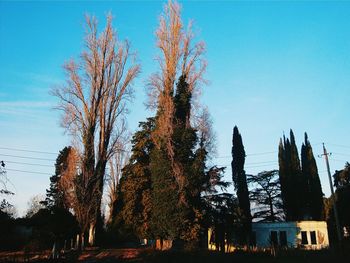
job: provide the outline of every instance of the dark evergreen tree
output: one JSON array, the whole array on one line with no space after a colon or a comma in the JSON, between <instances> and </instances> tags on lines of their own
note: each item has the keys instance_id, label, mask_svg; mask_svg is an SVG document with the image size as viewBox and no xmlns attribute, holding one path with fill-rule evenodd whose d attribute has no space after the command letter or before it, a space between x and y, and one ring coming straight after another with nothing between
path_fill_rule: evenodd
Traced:
<instances>
[{"instance_id":1,"label":"dark evergreen tree","mask_svg":"<svg viewBox=\"0 0 350 263\"><path fill-rule=\"evenodd\" d=\"M348 161L345 165L344 169L335 172L333 176L334 180L334 184L336 188L336 195L337 199L336 203L338 211L339 216L339 220L342 228L345 228L347 233L350 233L350 211L349 207L350 193L350 164Z\"/></svg>"},{"instance_id":2,"label":"dark evergreen tree","mask_svg":"<svg viewBox=\"0 0 350 263\"><path fill-rule=\"evenodd\" d=\"M212 166L205 174L205 183L203 186L203 196L202 198L205 222L203 222L206 229L210 228L212 232L209 243L214 243L217 251L225 252L225 244L231 244L237 241L235 234L240 231L242 226L240 221L241 217L237 199L233 195L226 192L230 183L222 180L225 167Z\"/></svg>"},{"instance_id":3,"label":"dark evergreen tree","mask_svg":"<svg viewBox=\"0 0 350 263\"><path fill-rule=\"evenodd\" d=\"M314 158L311 145L305 132L305 140L301 149L301 161L302 167L300 166L300 162L293 132L294 131L290 130L290 141L283 136L283 144L281 139L280 141L279 148L279 173L281 185L281 189L284 209L287 221L293 221L309 219L318 220L322 220L323 202L323 195L317 169L316 162Z\"/></svg>"},{"instance_id":4,"label":"dark evergreen tree","mask_svg":"<svg viewBox=\"0 0 350 263\"><path fill-rule=\"evenodd\" d=\"M180 209L183 213L183 222L186 222L181 230L180 237L186 242L185 246L197 246L196 244L199 240L200 231L199 220L201 218L200 205L200 198L203 176L204 169L203 165L206 160L202 158L203 150L203 145L199 145L198 151L196 150L198 138L196 131L192 126L190 122L191 112L192 93L190 92L188 83L186 81L186 75L181 75L178 81L174 98L174 105L175 109L174 118L174 128L173 137L175 160L179 165L185 182L183 192L181 198L183 198L179 204ZM202 163L202 166L199 165L201 159Z\"/></svg>"},{"instance_id":5,"label":"dark evergreen tree","mask_svg":"<svg viewBox=\"0 0 350 263\"><path fill-rule=\"evenodd\" d=\"M280 138L278 154L279 166L279 176L281 188L281 195L283 203L283 209L286 216L286 220L288 221L290 220L290 216L289 201L290 200L289 195L290 188L288 186L288 179L289 181L288 172L288 168L286 152L286 141L284 136L283 138L283 142Z\"/></svg>"},{"instance_id":6,"label":"dark evergreen tree","mask_svg":"<svg viewBox=\"0 0 350 263\"><path fill-rule=\"evenodd\" d=\"M293 131L290 129L290 177L289 186L291 190L292 200L292 208L293 220L301 220L305 219L305 215L306 205L305 198L307 198L307 184L303 179L301 169L300 160Z\"/></svg>"},{"instance_id":7,"label":"dark evergreen tree","mask_svg":"<svg viewBox=\"0 0 350 263\"><path fill-rule=\"evenodd\" d=\"M305 198L307 195L307 186L304 181L302 176L299 157L294 135L292 130L290 130L290 141L283 136L283 145L280 141L279 152L279 173L281 186L281 190L283 202L284 209L287 221L295 221L304 219L305 207Z\"/></svg>"},{"instance_id":8,"label":"dark evergreen tree","mask_svg":"<svg viewBox=\"0 0 350 263\"><path fill-rule=\"evenodd\" d=\"M249 241L251 230L251 216L249 196L246 175L244 168L245 158L246 157L241 135L236 125L233 130L232 149L232 160L231 164L232 170L232 177L235 189L236 189L239 206L242 212L243 218L243 226L242 233L241 242L247 244Z\"/></svg>"},{"instance_id":9,"label":"dark evergreen tree","mask_svg":"<svg viewBox=\"0 0 350 263\"><path fill-rule=\"evenodd\" d=\"M174 106L173 129L172 142L174 146L174 155L173 160L167 155L166 145L153 149L151 157L151 168L153 188L153 200L154 207L152 220L155 231L160 238L180 239L187 242L194 242L198 241L199 235L198 215L201 184L201 168L204 168L199 163L200 156L203 152L200 151L196 152L197 138L196 130L190 125L191 107L191 93L185 76L181 76L178 81L175 94L173 98ZM175 179L172 160L174 162L182 181L183 188L179 187L178 183Z\"/></svg>"},{"instance_id":10,"label":"dark evergreen tree","mask_svg":"<svg viewBox=\"0 0 350 263\"><path fill-rule=\"evenodd\" d=\"M152 232L157 239L172 239L170 240L178 239L180 235L180 229L185 222L182 221L182 215L179 204L179 193L176 181L172 173L172 168L165 150L154 148L151 154L151 160L150 165L152 185L152 203L153 207L152 212Z\"/></svg>"},{"instance_id":11,"label":"dark evergreen tree","mask_svg":"<svg viewBox=\"0 0 350 263\"><path fill-rule=\"evenodd\" d=\"M322 220L323 214L323 194L320 180L316 163L313 153L311 145L308 139L307 133L305 133L305 140L303 144L302 143L301 153L302 171L302 175L303 185L306 185L307 190L306 191L307 195L304 199L306 211L305 210L304 216L313 220Z\"/></svg>"},{"instance_id":12,"label":"dark evergreen tree","mask_svg":"<svg viewBox=\"0 0 350 263\"><path fill-rule=\"evenodd\" d=\"M164 240L168 239L173 240L175 244L181 244L189 248L198 247L201 236L205 235L208 225L207 204L201 193L209 191L213 184L219 184L218 179L214 177L212 168L207 171L206 165L210 136L193 128L190 121L191 115L191 105L192 93L186 80L186 76L182 75L177 82L175 93L172 97L174 108L172 120L172 130L173 157L169 156L167 141L157 138L157 144L155 143L153 135L157 132L159 120L158 116L163 113L160 106L155 118L151 118L146 122L140 125L141 129L133 137L132 155L129 162L123 170L123 174L120 183L120 195L114 216L119 225L129 226L139 238L147 237ZM174 167L178 169L177 177L175 176ZM178 178L182 180L181 188Z\"/></svg>"},{"instance_id":13,"label":"dark evergreen tree","mask_svg":"<svg viewBox=\"0 0 350 263\"><path fill-rule=\"evenodd\" d=\"M123 169L122 176L119 186L120 190L119 198L115 201L119 204L115 204L116 210L112 212L115 218L119 213L127 226L130 227L139 238L151 238L150 221L152 207L151 198L151 184L150 161L150 153L154 146L151 138L151 134L154 128L155 123L154 118L148 118L146 122L140 122L139 126L140 130L135 133L132 139L132 154L128 163Z\"/></svg>"},{"instance_id":14,"label":"dark evergreen tree","mask_svg":"<svg viewBox=\"0 0 350 263\"><path fill-rule=\"evenodd\" d=\"M50 177L50 188L46 190L46 197L45 201L41 202L48 208L54 208L52 207L68 209L67 204L65 201L64 194L65 189L63 189L60 185L60 181L62 177L62 173L68 168L68 159L70 152L72 148L69 145L68 147L64 147L59 153L57 159L56 157L55 169L55 173L54 175Z\"/></svg>"},{"instance_id":15,"label":"dark evergreen tree","mask_svg":"<svg viewBox=\"0 0 350 263\"><path fill-rule=\"evenodd\" d=\"M248 175L247 180L252 187L249 192L250 200L255 203L256 207L255 209L256 211L252 217L258 219L261 221L271 222L275 222L282 221L284 217L282 209L283 206L281 196L281 192L277 169L271 171L265 171L260 173L256 175Z\"/></svg>"}]
</instances>

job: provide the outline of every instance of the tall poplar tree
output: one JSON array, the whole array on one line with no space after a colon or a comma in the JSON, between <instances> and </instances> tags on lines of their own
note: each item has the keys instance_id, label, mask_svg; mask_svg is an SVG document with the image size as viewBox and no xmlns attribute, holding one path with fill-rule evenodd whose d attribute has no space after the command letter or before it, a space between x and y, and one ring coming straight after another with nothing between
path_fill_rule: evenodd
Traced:
<instances>
[{"instance_id":1,"label":"tall poplar tree","mask_svg":"<svg viewBox=\"0 0 350 263\"><path fill-rule=\"evenodd\" d=\"M203 158L203 153L200 149L196 150L197 142L197 137L196 130L190 125L191 107L191 93L185 76L183 74L178 81L173 99L174 109L172 142L174 146L174 159L182 177L182 187L179 187L178 182L173 174L171 159L167 156L165 144L159 149L154 148L151 155L152 192L154 209L152 221L155 233L159 238L180 239L189 242L197 242L199 238L199 222L200 198L202 179L203 174L200 170L204 168L201 164L200 159Z\"/></svg>"},{"instance_id":2,"label":"tall poplar tree","mask_svg":"<svg viewBox=\"0 0 350 263\"><path fill-rule=\"evenodd\" d=\"M192 198L196 195L194 189L199 189L196 184L195 174L192 170L197 146L197 139L196 130L191 125L192 96L202 79L202 75L205 70L206 64L202 57L205 45L201 42L192 45L193 35L191 31L191 26L185 31L181 18L180 6L175 2L169 1L160 17L159 29L156 31L157 43L160 53L158 60L161 69L151 76L149 82L149 92L151 105L157 110L155 121L155 128L151 135L155 146L151 153L150 167L152 182L152 226L156 237L162 239L192 241L198 238L195 211Z\"/></svg>"},{"instance_id":3,"label":"tall poplar tree","mask_svg":"<svg viewBox=\"0 0 350 263\"><path fill-rule=\"evenodd\" d=\"M304 143L302 145L301 152L302 172L303 184L306 185L306 189L307 193L306 198L304 198L306 204L306 208L305 215L311 219L316 220L322 220L323 208L323 194L320 180L316 163L313 153L311 145L308 139L307 133L305 133Z\"/></svg>"},{"instance_id":4,"label":"tall poplar tree","mask_svg":"<svg viewBox=\"0 0 350 263\"><path fill-rule=\"evenodd\" d=\"M243 235L240 238L241 242L248 243L251 230L251 216L249 195L246 174L244 169L245 157L246 157L241 135L236 125L233 130L232 149L232 160L231 164L232 168L232 177L234 185L237 195L238 202L243 216L243 227L242 231Z\"/></svg>"}]
</instances>

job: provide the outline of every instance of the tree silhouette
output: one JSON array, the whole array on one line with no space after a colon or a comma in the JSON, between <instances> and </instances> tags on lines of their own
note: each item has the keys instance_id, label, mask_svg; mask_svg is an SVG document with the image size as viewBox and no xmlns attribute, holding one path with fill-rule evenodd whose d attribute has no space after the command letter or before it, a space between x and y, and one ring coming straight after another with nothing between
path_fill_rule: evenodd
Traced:
<instances>
[{"instance_id":1,"label":"tree silhouette","mask_svg":"<svg viewBox=\"0 0 350 263\"><path fill-rule=\"evenodd\" d=\"M232 160L231 164L232 170L232 177L235 188L237 193L237 197L240 209L241 209L243 218L243 227L241 233L240 242L248 245L251 231L251 220L250 203L247 182L246 174L244 169L245 157L246 157L241 135L236 125L233 130L232 149Z\"/></svg>"},{"instance_id":2,"label":"tree silhouette","mask_svg":"<svg viewBox=\"0 0 350 263\"><path fill-rule=\"evenodd\" d=\"M281 197L281 192L277 169L270 171L266 171L259 173L256 175L247 175L247 182L251 187L249 192L250 200L257 205L257 212L254 213L253 218L259 219L263 221L271 222L275 222L282 221L284 216L283 213L283 205Z\"/></svg>"}]
</instances>

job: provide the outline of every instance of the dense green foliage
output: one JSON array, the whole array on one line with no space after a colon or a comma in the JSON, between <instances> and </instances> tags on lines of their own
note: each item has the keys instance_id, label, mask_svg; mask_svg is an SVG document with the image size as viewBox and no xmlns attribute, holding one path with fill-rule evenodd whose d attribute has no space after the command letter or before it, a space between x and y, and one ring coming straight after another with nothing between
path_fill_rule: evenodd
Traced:
<instances>
[{"instance_id":1,"label":"dense green foliage","mask_svg":"<svg viewBox=\"0 0 350 263\"><path fill-rule=\"evenodd\" d=\"M283 203L287 221L293 221L309 219L318 220L322 220L323 202L323 196L316 164L313 154L311 145L305 132L305 140L302 146L301 155L301 167L297 147L295 141L294 135L292 130L290 130L290 140L284 137L280 140L279 149L279 173Z\"/></svg>"},{"instance_id":2,"label":"dense green foliage","mask_svg":"<svg viewBox=\"0 0 350 263\"><path fill-rule=\"evenodd\" d=\"M304 215L310 219L315 220L323 220L323 212L324 208L323 205L323 194L320 180L316 163L310 142L309 142L307 134L305 132L305 140L302 145L301 152L302 176L303 184L306 185L306 195L304 196L305 208Z\"/></svg>"},{"instance_id":3,"label":"dense green foliage","mask_svg":"<svg viewBox=\"0 0 350 263\"><path fill-rule=\"evenodd\" d=\"M205 172L204 178L202 202L202 207L204 214L203 229L211 228L212 233L210 242L214 242L216 245L216 250L221 252L225 251L225 243L230 243L237 240L235 234L239 229L241 223L240 220L240 212L237 200L233 194L227 193L227 187L231 185L231 183L223 181L223 177L225 169L224 167L213 166Z\"/></svg>"},{"instance_id":4,"label":"dense green foliage","mask_svg":"<svg viewBox=\"0 0 350 263\"><path fill-rule=\"evenodd\" d=\"M236 125L233 130L232 149L232 160L231 164L232 170L232 177L234 185L236 190L238 202L240 208L243 216L242 223L243 221L243 227L240 236L240 242L245 244L249 243L249 239L251 230L251 216L249 195L246 174L244 169L245 157L246 157L241 135Z\"/></svg>"},{"instance_id":5,"label":"dense green foliage","mask_svg":"<svg viewBox=\"0 0 350 263\"><path fill-rule=\"evenodd\" d=\"M115 200L118 204L115 207L117 211L111 211L115 216L120 212L121 218L118 220L122 220L128 224L135 232L140 237L147 238L151 238L150 227L150 220L152 203L151 202L151 188L150 159L150 153L154 146L150 136L154 128L154 118L148 118L146 122L142 122L139 124L140 130L135 133L132 139L132 153L129 162L123 169L122 177L120 181L120 190L119 199ZM120 211L118 210L122 207Z\"/></svg>"},{"instance_id":6,"label":"dense green foliage","mask_svg":"<svg viewBox=\"0 0 350 263\"><path fill-rule=\"evenodd\" d=\"M64 172L68 167L68 161L69 155L72 149L70 146L68 147L64 147L59 153L56 159L55 166L55 174L50 177L50 185L49 189L46 190L46 198L44 202L41 202L48 208L54 208L52 207L61 208L67 208L67 205L65 201L64 194L64 193L66 189L63 189L60 185L60 181L62 177Z\"/></svg>"},{"instance_id":7,"label":"dense green foliage","mask_svg":"<svg viewBox=\"0 0 350 263\"><path fill-rule=\"evenodd\" d=\"M153 206L152 215L152 224L154 235L159 238L164 239L179 239L192 244L198 242L200 233L200 222L201 216L200 197L204 170L205 153L197 148L198 136L196 130L190 125L191 109L191 93L185 76L181 76L178 81L175 94L173 98L174 107L172 143L173 143L174 155L172 160L169 154L166 143L161 141L159 147L155 147L152 151L151 155L152 195L152 202ZM180 171L178 177L175 176L174 165Z\"/></svg>"},{"instance_id":8,"label":"dense green foliage","mask_svg":"<svg viewBox=\"0 0 350 263\"><path fill-rule=\"evenodd\" d=\"M119 186L120 191L114 214L114 225L120 225L119 229L131 230L138 238L165 239L173 240L178 244L187 248L192 248L200 246L200 241L205 235L208 227L214 227L218 229L227 228L233 220L235 199L230 194L222 195L218 193L216 187L225 190L229 184L222 181L223 168L214 167L207 169L206 165L207 157L208 135L194 128L190 123L191 113L191 94L185 76L181 76L178 81L175 94L172 98L174 105L172 144L174 144L174 153L173 160L178 166L182 183L182 188L174 173L174 167L165 144L162 140L156 147L152 136L157 127L157 116L139 124L140 130L135 133L132 140L132 154L128 163L124 168Z\"/></svg>"},{"instance_id":9,"label":"dense green foliage","mask_svg":"<svg viewBox=\"0 0 350 263\"><path fill-rule=\"evenodd\" d=\"M346 228L347 233L350 233L350 212L349 208L350 192L350 164L348 161L345 165L344 169L335 172L333 176L334 180L334 184L336 187L336 192L337 200L336 204L338 209L339 217L340 222L341 226Z\"/></svg>"},{"instance_id":10,"label":"dense green foliage","mask_svg":"<svg viewBox=\"0 0 350 263\"><path fill-rule=\"evenodd\" d=\"M302 182L301 170L297 147L295 142L295 138L292 130L290 130L290 140L283 137L283 143L280 139L279 150L279 175L280 179L282 196L284 208L285 213L287 221L294 221L303 219L303 207L304 201L301 196L306 193L306 189L304 184Z\"/></svg>"}]
</instances>

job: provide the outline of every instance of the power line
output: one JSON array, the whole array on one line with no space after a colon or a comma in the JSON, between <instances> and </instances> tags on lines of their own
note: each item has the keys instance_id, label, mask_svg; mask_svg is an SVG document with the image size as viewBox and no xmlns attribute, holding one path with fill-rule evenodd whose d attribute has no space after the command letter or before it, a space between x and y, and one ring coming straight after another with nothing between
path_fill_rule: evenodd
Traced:
<instances>
[{"instance_id":1,"label":"power line","mask_svg":"<svg viewBox=\"0 0 350 263\"><path fill-rule=\"evenodd\" d=\"M47 165L41 164L29 163L19 162L4 160L5 163L11 163L16 164L27 165L36 166L47 167L51 167L52 169L53 165Z\"/></svg>"},{"instance_id":2,"label":"power line","mask_svg":"<svg viewBox=\"0 0 350 263\"><path fill-rule=\"evenodd\" d=\"M48 152L44 151L30 150L22 149L14 148L4 147L0 147L0 149L15 151L26 152L36 153L49 154L56 155L59 153Z\"/></svg>"},{"instance_id":3,"label":"power line","mask_svg":"<svg viewBox=\"0 0 350 263\"><path fill-rule=\"evenodd\" d=\"M250 156L265 155L275 153L277 153L277 151L273 151L269 152L264 152L256 153L246 154L246 157ZM216 159L225 158L232 158L232 156L230 155L227 155L223 156L219 156L215 157Z\"/></svg>"},{"instance_id":4,"label":"power line","mask_svg":"<svg viewBox=\"0 0 350 263\"><path fill-rule=\"evenodd\" d=\"M0 153L0 156L3 156L12 157L26 159L39 160L52 161L56 161L53 159L42 158L32 157L24 156L12 155L4 154Z\"/></svg>"},{"instance_id":5,"label":"power line","mask_svg":"<svg viewBox=\"0 0 350 263\"><path fill-rule=\"evenodd\" d=\"M332 154L346 156L350 156L350 154L342 153L340 153L332 152Z\"/></svg>"},{"instance_id":6,"label":"power line","mask_svg":"<svg viewBox=\"0 0 350 263\"><path fill-rule=\"evenodd\" d=\"M6 169L6 171L13 171L18 172L29 173L36 174L49 175L51 176L52 174L40 172L32 171L21 170L13 169Z\"/></svg>"},{"instance_id":7,"label":"power line","mask_svg":"<svg viewBox=\"0 0 350 263\"><path fill-rule=\"evenodd\" d=\"M350 146L346 145L342 145L338 144L326 143L329 145L336 146L334 147L348 148L350 149Z\"/></svg>"},{"instance_id":8,"label":"power line","mask_svg":"<svg viewBox=\"0 0 350 263\"><path fill-rule=\"evenodd\" d=\"M278 163L274 161L273 162L269 162L270 164L254 165L249 165L243 167L245 168L252 168L261 167L268 166L277 165ZM216 166L231 166L231 164L219 164Z\"/></svg>"},{"instance_id":9,"label":"power line","mask_svg":"<svg viewBox=\"0 0 350 263\"><path fill-rule=\"evenodd\" d=\"M273 151L269 152L265 152L257 153L250 154L246 154L246 156L252 156L261 155L265 155L275 153L277 153L277 151Z\"/></svg>"},{"instance_id":10,"label":"power line","mask_svg":"<svg viewBox=\"0 0 350 263\"><path fill-rule=\"evenodd\" d=\"M247 168L255 168L262 167L271 166L275 166L278 164L276 163L272 163L270 164L261 165L249 166L244 167Z\"/></svg>"},{"instance_id":11,"label":"power line","mask_svg":"<svg viewBox=\"0 0 350 263\"><path fill-rule=\"evenodd\" d=\"M342 162L344 163L349 161L347 160L336 159L330 158L331 161Z\"/></svg>"},{"instance_id":12,"label":"power line","mask_svg":"<svg viewBox=\"0 0 350 263\"><path fill-rule=\"evenodd\" d=\"M253 162L245 164L248 166L250 165L261 164L272 163L276 163L276 161L264 161L260 162Z\"/></svg>"}]
</instances>

